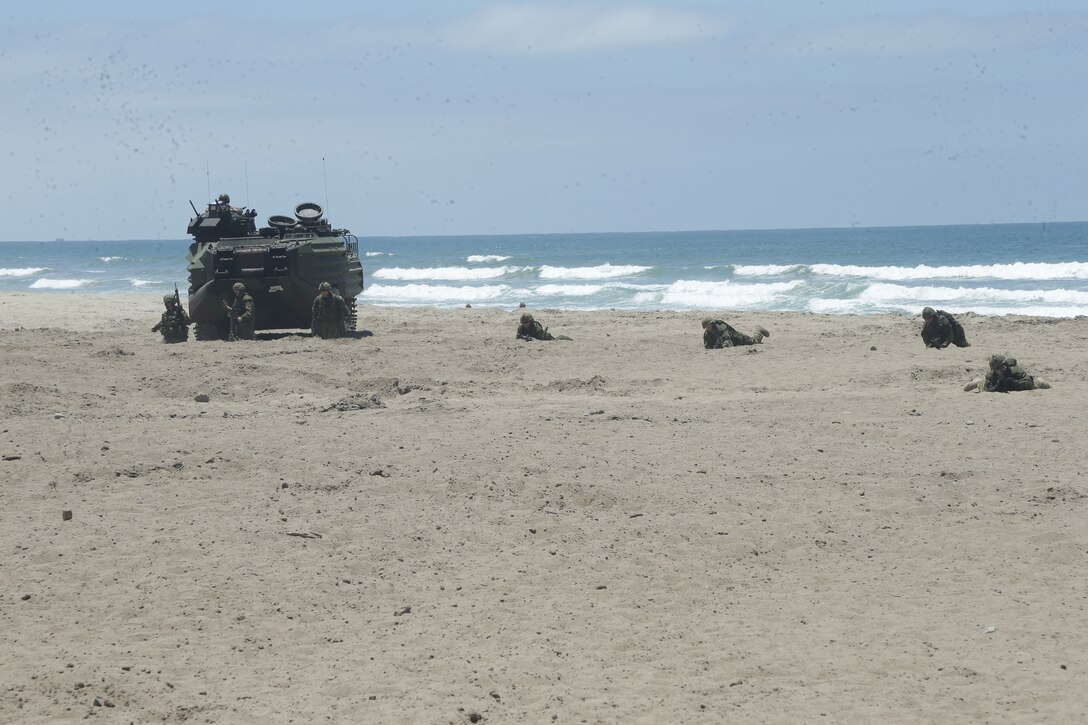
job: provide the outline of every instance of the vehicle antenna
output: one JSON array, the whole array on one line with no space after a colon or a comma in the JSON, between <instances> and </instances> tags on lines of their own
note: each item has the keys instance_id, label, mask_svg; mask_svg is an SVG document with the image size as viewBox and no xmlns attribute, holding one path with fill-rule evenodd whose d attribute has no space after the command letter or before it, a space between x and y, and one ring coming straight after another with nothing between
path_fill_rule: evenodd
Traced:
<instances>
[{"instance_id":1,"label":"vehicle antenna","mask_svg":"<svg viewBox=\"0 0 1088 725\"><path fill-rule=\"evenodd\" d=\"M211 198L210 173L210 165L208 161L206 161L206 168L207 190L207 197L210 201Z\"/></svg>"},{"instance_id":2,"label":"vehicle antenna","mask_svg":"<svg viewBox=\"0 0 1088 725\"><path fill-rule=\"evenodd\" d=\"M246 206L248 209L250 202L249 194L248 177L248 162L244 162L244 170L246 193Z\"/></svg>"},{"instance_id":3,"label":"vehicle antenna","mask_svg":"<svg viewBox=\"0 0 1088 725\"><path fill-rule=\"evenodd\" d=\"M325 212L327 216L329 212L328 192L327 177L325 161L325 157L322 157L323 175L325 191Z\"/></svg>"}]
</instances>

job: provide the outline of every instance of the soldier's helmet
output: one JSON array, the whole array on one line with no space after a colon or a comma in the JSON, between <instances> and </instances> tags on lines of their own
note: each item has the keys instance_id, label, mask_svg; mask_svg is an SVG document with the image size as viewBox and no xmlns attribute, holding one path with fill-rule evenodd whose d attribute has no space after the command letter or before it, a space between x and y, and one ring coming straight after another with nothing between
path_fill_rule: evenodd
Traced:
<instances>
[{"instance_id":1,"label":"soldier's helmet","mask_svg":"<svg viewBox=\"0 0 1088 725\"><path fill-rule=\"evenodd\" d=\"M232 288L234 292L244 291L246 289L244 284L240 282L237 282L233 284Z\"/></svg>"},{"instance_id":2,"label":"soldier's helmet","mask_svg":"<svg viewBox=\"0 0 1088 725\"><path fill-rule=\"evenodd\" d=\"M168 306L173 304L174 302L174 296L172 295L165 295L163 298L164 303Z\"/></svg>"},{"instance_id":3,"label":"soldier's helmet","mask_svg":"<svg viewBox=\"0 0 1088 725\"><path fill-rule=\"evenodd\" d=\"M230 198L228 194L224 193L219 195L218 200L221 203L226 204L230 204Z\"/></svg>"},{"instance_id":4,"label":"soldier's helmet","mask_svg":"<svg viewBox=\"0 0 1088 725\"><path fill-rule=\"evenodd\" d=\"M922 313L923 318L927 320L935 314L935 310L931 307L927 306L923 308Z\"/></svg>"},{"instance_id":5,"label":"soldier's helmet","mask_svg":"<svg viewBox=\"0 0 1088 725\"><path fill-rule=\"evenodd\" d=\"M528 313L523 313L520 318L520 321L523 323L535 321L532 315Z\"/></svg>"},{"instance_id":6,"label":"soldier's helmet","mask_svg":"<svg viewBox=\"0 0 1088 725\"><path fill-rule=\"evenodd\" d=\"M332 287L329 282L321 282L318 287L319 291L330 290L331 292Z\"/></svg>"},{"instance_id":7,"label":"soldier's helmet","mask_svg":"<svg viewBox=\"0 0 1088 725\"><path fill-rule=\"evenodd\" d=\"M713 319L710 317L704 317L701 322L701 326L705 327L713 322Z\"/></svg>"},{"instance_id":8,"label":"soldier's helmet","mask_svg":"<svg viewBox=\"0 0 1088 725\"><path fill-rule=\"evenodd\" d=\"M989 361L989 365L991 369L996 369L1000 367L1008 361L1005 355L995 354L990 357Z\"/></svg>"}]
</instances>

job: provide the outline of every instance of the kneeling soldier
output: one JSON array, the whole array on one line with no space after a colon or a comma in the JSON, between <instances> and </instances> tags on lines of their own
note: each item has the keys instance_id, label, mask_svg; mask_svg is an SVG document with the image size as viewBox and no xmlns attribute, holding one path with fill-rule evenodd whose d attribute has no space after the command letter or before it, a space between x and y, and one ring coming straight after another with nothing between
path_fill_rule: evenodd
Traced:
<instances>
[{"instance_id":1,"label":"kneeling soldier","mask_svg":"<svg viewBox=\"0 0 1088 725\"><path fill-rule=\"evenodd\" d=\"M162 314L160 322L152 328L152 332L160 331L164 342L170 343L185 342L188 338L188 326L191 322L187 314L178 302L176 296L169 295L162 297L166 308Z\"/></svg>"}]
</instances>

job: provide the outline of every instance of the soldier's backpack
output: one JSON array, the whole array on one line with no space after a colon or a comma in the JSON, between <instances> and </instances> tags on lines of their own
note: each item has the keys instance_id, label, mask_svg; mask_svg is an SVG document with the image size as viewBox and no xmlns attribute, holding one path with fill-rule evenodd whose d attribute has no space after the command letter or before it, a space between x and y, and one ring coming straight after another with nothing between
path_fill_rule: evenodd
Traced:
<instances>
[{"instance_id":1,"label":"soldier's backpack","mask_svg":"<svg viewBox=\"0 0 1088 725\"><path fill-rule=\"evenodd\" d=\"M966 339L965 332L961 324L956 319L949 317L953 332L953 344L959 347L966 347L970 346Z\"/></svg>"}]
</instances>

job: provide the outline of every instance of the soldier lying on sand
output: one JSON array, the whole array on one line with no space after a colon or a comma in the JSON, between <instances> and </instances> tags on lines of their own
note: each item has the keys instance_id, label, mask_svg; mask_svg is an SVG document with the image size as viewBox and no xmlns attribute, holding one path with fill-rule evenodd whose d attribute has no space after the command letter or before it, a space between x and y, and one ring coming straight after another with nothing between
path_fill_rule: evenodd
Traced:
<instances>
[{"instance_id":1,"label":"soldier lying on sand","mask_svg":"<svg viewBox=\"0 0 1088 725\"><path fill-rule=\"evenodd\" d=\"M520 318L520 323L516 332L516 339L521 340L539 340L543 341L560 340L571 340L571 338L565 335L553 336L548 332L548 329L535 320L531 314L527 313L523 313Z\"/></svg>"},{"instance_id":2,"label":"soldier lying on sand","mask_svg":"<svg viewBox=\"0 0 1088 725\"><path fill-rule=\"evenodd\" d=\"M1018 366L1015 358L1008 356L997 354L991 356L989 362L989 371L985 377L967 384L964 388L965 391L990 392L1006 392L1039 389L1047 389L1051 387L1048 383L1034 377Z\"/></svg>"},{"instance_id":3,"label":"soldier lying on sand","mask_svg":"<svg viewBox=\"0 0 1088 725\"><path fill-rule=\"evenodd\" d=\"M738 331L723 320L706 317L702 321L704 349L718 349L736 346L762 344L763 339L771 335L765 327L757 327L757 332L753 335L747 335Z\"/></svg>"}]
</instances>

